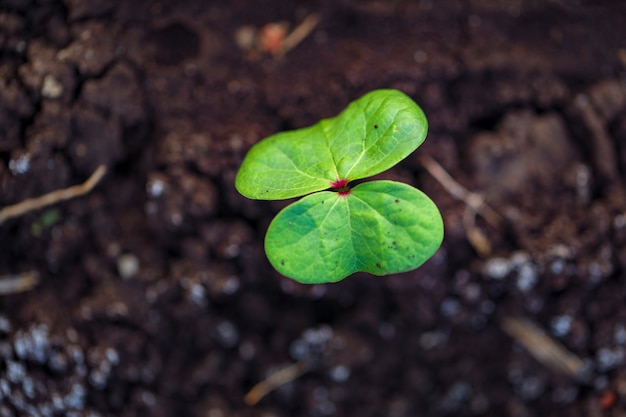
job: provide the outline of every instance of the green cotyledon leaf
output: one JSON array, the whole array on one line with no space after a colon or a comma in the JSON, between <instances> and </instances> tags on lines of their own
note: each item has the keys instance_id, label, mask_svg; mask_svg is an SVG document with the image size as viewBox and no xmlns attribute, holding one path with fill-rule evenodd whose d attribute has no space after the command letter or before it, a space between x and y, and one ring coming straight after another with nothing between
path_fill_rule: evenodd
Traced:
<instances>
[{"instance_id":1,"label":"green cotyledon leaf","mask_svg":"<svg viewBox=\"0 0 626 417\"><path fill-rule=\"evenodd\" d=\"M323 120L309 127L275 134L262 140L252 147L244 159L237 175L235 183L237 190L244 196L254 199L275 200L296 197L346 184L350 181L375 175L388 169L413 152L425 140L428 124L423 111L413 100L400 91L388 89L371 91L353 102L336 117Z\"/></svg>"},{"instance_id":2,"label":"green cotyledon leaf","mask_svg":"<svg viewBox=\"0 0 626 417\"><path fill-rule=\"evenodd\" d=\"M282 210L270 224L265 240L266 253L272 265L282 274L302 283L313 284L339 281L351 274L360 271L378 275L384 275L408 271L417 268L433 255L443 240L443 221L435 204L422 192L406 184L390 181L373 181L360 184L345 192L322 191L305 197Z\"/></svg>"}]
</instances>

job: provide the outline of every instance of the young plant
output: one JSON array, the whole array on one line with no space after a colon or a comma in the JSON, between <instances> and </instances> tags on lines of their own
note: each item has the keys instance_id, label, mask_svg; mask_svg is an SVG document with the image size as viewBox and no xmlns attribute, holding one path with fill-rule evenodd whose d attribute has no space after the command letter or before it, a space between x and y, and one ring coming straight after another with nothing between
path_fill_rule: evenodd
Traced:
<instances>
[{"instance_id":1,"label":"young plant","mask_svg":"<svg viewBox=\"0 0 626 417\"><path fill-rule=\"evenodd\" d=\"M244 159L237 175L235 185L240 194L252 199L277 200L306 196L281 210L271 223L265 238L265 250L270 263L282 274L302 283L314 284L339 281L360 270L378 276L413 270L421 265L435 253L443 240L443 221L435 204L422 192L406 184L387 180L364 182L352 187L352 181L366 178L387 170L409 155L424 141L427 131L427 120L421 108L407 96L399 91L386 89L373 91L354 101L338 116L323 120L309 127L275 134L254 145Z\"/></svg>"}]
</instances>

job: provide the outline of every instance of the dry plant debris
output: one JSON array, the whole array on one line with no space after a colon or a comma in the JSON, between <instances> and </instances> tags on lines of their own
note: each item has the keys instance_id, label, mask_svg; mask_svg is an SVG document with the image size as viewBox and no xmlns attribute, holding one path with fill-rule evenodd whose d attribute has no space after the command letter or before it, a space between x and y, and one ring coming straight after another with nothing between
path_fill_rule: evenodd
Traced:
<instances>
[{"instance_id":1,"label":"dry plant debris","mask_svg":"<svg viewBox=\"0 0 626 417\"><path fill-rule=\"evenodd\" d=\"M249 53L251 57L258 58L258 54L266 54L278 59L294 48L304 40L314 29L318 24L320 20L319 15L314 13L309 15L297 26L290 32L288 22L272 22L265 25L258 29L252 26L243 26L239 28L235 34L235 41L241 49Z\"/></svg>"},{"instance_id":2,"label":"dry plant debris","mask_svg":"<svg viewBox=\"0 0 626 417\"><path fill-rule=\"evenodd\" d=\"M288 383L296 379L308 370L308 366L303 362L297 362L274 373L264 380L255 385L244 397L244 402L249 405L255 405L264 397L269 393L283 385Z\"/></svg>"},{"instance_id":3,"label":"dry plant debris","mask_svg":"<svg viewBox=\"0 0 626 417\"><path fill-rule=\"evenodd\" d=\"M468 241L480 256L488 256L491 252L491 245L488 239L482 231L476 224L476 215L480 215L492 226L497 229L502 228L503 217L487 204L482 195L468 190L460 184L438 163L432 158L428 156L424 156L419 159L424 167L446 190L453 197L465 203L467 207L463 217L463 223L465 227Z\"/></svg>"},{"instance_id":4,"label":"dry plant debris","mask_svg":"<svg viewBox=\"0 0 626 417\"><path fill-rule=\"evenodd\" d=\"M0 277L0 296L19 293L31 290L39 283L39 272L32 270L21 273L6 275Z\"/></svg>"},{"instance_id":5,"label":"dry plant debris","mask_svg":"<svg viewBox=\"0 0 626 417\"><path fill-rule=\"evenodd\" d=\"M94 172L84 183L63 189L53 191L39 197L27 199L13 205L6 206L0 210L0 224L12 218L18 217L30 212L44 208L54 204L74 198L89 193L102 179L106 172L106 167L101 164Z\"/></svg>"},{"instance_id":6,"label":"dry plant debris","mask_svg":"<svg viewBox=\"0 0 626 417\"><path fill-rule=\"evenodd\" d=\"M584 362L577 356L549 336L537 326L524 318L505 317L502 321L502 329L527 350L532 356L545 366L552 370L563 373L576 379L584 378Z\"/></svg>"}]
</instances>

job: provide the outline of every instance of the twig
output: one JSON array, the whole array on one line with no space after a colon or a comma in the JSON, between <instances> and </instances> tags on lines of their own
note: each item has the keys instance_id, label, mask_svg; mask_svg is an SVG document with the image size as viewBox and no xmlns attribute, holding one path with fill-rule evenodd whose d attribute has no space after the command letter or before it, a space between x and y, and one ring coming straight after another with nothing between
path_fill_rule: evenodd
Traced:
<instances>
[{"instance_id":1,"label":"twig","mask_svg":"<svg viewBox=\"0 0 626 417\"><path fill-rule=\"evenodd\" d=\"M32 270L21 273L7 275L0 277L0 295L5 295L14 294L31 290L39 283L39 272Z\"/></svg>"},{"instance_id":2,"label":"twig","mask_svg":"<svg viewBox=\"0 0 626 417\"><path fill-rule=\"evenodd\" d=\"M508 334L529 351L532 356L544 365L552 369L563 373L572 377L579 378L583 377L584 363L579 357L569 351L528 320L520 318L508 317L502 320L502 327Z\"/></svg>"},{"instance_id":3,"label":"twig","mask_svg":"<svg viewBox=\"0 0 626 417\"><path fill-rule=\"evenodd\" d=\"M471 192L464 187L451 177L435 160L428 156L421 156L420 161L429 173L455 198L462 201L475 212L480 215L492 226L498 228L502 222L502 216L485 203L483 196L477 193Z\"/></svg>"},{"instance_id":4,"label":"twig","mask_svg":"<svg viewBox=\"0 0 626 417\"><path fill-rule=\"evenodd\" d=\"M433 159L427 156L421 156L420 161L429 173L455 198L462 201L467 205L463 215L463 224L465 228L468 241L480 256L488 256L491 252L491 244L483 232L476 224L476 214L480 215L493 227L498 228L501 226L503 218L493 209L485 203L483 196L477 193L471 192L461 185L448 174L446 170Z\"/></svg>"},{"instance_id":5,"label":"twig","mask_svg":"<svg viewBox=\"0 0 626 417\"><path fill-rule=\"evenodd\" d=\"M244 402L249 405L255 405L264 397L269 393L283 385L288 383L296 379L308 370L308 366L302 362L297 362L281 370L274 373L264 380L254 386L244 397Z\"/></svg>"},{"instance_id":6,"label":"twig","mask_svg":"<svg viewBox=\"0 0 626 417\"><path fill-rule=\"evenodd\" d=\"M617 55L619 60L624 68L626 68L626 48L622 48L618 50Z\"/></svg>"},{"instance_id":7,"label":"twig","mask_svg":"<svg viewBox=\"0 0 626 417\"><path fill-rule=\"evenodd\" d=\"M591 138L590 145L592 154L591 156L594 166L597 170L607 182L619 182L619 172L617 156L613 145L613 141L606 127L604 122L592 105L588 97L583 94L579 94L574 101L574 107L591 134Z\"/></svg>"},{"instance_id":8,"label":"twig","mask_svg":"<svg viewBox=\"0 0 626 417\"><path fill-rule=\"evenodd\" d=\"M310 34L317 25L320 19L319 15L314 13L309 15L295 28L284 38L279 48L274 55L277 57L281 57L300 43Z\"/></svg>"},{"instance_id":9,"label":"twig","mask_svg":"<svg viewBox=\"0 0 626 417\"><path fill-rule=\"evenodd\" d=\"M492 246L486 235L476 224L476 212L469 207L466 207L463 214L463 224L466 230L466 235L469 242L479 255L484 257L489 255L492 250Z\"/></svg>"},{"instance_id":10,"label":"twig","mask_svg":"<svg viewBox=\"0 0 626 417\"><path fill-rule=\"evenodd\" d=\"M106 166L100 165L94 172L84 183L63 189L50 192L39 197L27 199L13 205L7 206L0 210L0 224L12 218L21 216L31 211L37 210L70 199L86 194L92 190L100 181L106 172Z\"/></svg>"}]
</instances>

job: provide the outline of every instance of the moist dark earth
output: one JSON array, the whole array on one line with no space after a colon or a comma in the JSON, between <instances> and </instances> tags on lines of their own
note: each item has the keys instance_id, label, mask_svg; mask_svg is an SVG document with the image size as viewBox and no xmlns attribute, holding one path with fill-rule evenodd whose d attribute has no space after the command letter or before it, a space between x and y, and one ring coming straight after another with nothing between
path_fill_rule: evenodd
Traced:
<instances>
[{"instance_id":1,"label":"moist dark earth","mask_svg":"<svg viewBox=\"0 0 626 417\"><path fill-rule=\"evenodd\" d=\"M0 367L0 416L192 416L202 417L363 416L626 416L626 7L622 1L346 0L184 1L2 0L0 4L0 208L84 182L100 164L107 167L106 177L89 193L0 223ZM268 223L286 202L249 201L236 192L233 180L243 156L254 143L275 132L303 127L337 114L351 101L376 88L399 88L422 106L430 122L429 138L416 152L384 175L423 189L441 208L446 230L442 247L432 259L415 271L383 278L358 273L337 284L305 286L278 275L264 258L263 239ZM503 219L495 223L476 216L424 167L428 157L440 164L455 181L483 198ZM546 338L562 346L556 359L547 358L509 329L511 321L533 324ZM292 364L305 372L252 404L243 398L254 385ZM311 31L280 54L263 40L269 26L291 30L317 19ZM22 292L5 288L21 274L38 274L38 285ZM557 365L566 356L575 369Z\"/></svg>"}]
</instances>

